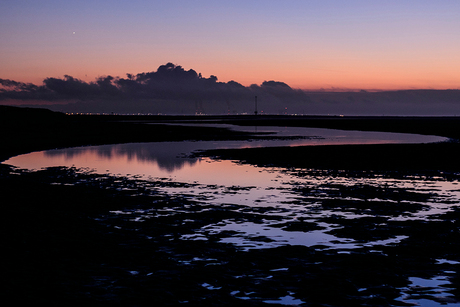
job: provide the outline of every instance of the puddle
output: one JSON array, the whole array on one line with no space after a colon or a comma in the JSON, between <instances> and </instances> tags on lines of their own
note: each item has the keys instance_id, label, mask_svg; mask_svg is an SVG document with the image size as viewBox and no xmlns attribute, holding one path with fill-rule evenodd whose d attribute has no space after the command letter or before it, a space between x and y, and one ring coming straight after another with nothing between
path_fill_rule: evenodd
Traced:
<instances>
[{"instance_id":1,"label":"puddle","mask_svg":"<svg viewBox=\"0 0 460 307\"><path fill-rule=\"evenodd\" d=\"M207 237L220 233L228 233L232 236L221 238L220 243L229 243L242 248L242 250L272 248L288 245L298 245L310 247L319 246L323 249L325 248L342 249L353 249L365 247L371 247L375 245L385 245L396 244L408 237L404 236L398 236L394 238L386 240L378 240L365 243L358 242L346 238L342 239L326 233L330 225L324 224L318 224L319 228L324 226L325 230L301 231L287 231L274 227L269 223L260 224L248 222L241 223L228 221L223 221L222 225L211 225L203 228L198 232L192 235L185 235L181 237L184 240L206 240Z\"/></svg>"},{"instance_id":2,"label":"puddle","mask_svg":"<svg viewBox=\"0 0 460 307\"><path fill-rule=\"evenodd\" d=\"M412 303L421 306L442 306L459 307L460 305L455 296L448 292L456 289L450 282L447 276L436 276L432 278L409 277L409 281L412 282L408 288L403 289L403 295L400 300L407 303Z\"/></svg>"},{"instance_id":3,"label":"puddle","mask_svg":"<svg viewBox=\"0 0 460 307\"><path fill-rule=\"evenodd\" d=\"M390 176L361 176L357 174L333 175L312 170L257 167L232 161L207 158L187 158L194 150L216 148L237 148L249 146L288 146L313 145L319 142L342 142L347 139L341 131L334 131L335 135L327 134L324 129L292 131L281 131L278 136L294 136L298 139L243 142L185 142L143 143L85 147L39 152L14 157L3 163L36 170L52 167L65 167L103 176L86 177L77 183L60 175L50 179L50 184L61 185L83 184L104 187L136 197L146 197L141 208L118 208L95 218L112 231L131 231L150 241L169 242L186 246L207 243L220 246L231 246L248 255L262 250L273 252L278 249L295 247L308 248L311 257L316 253L332 257L333 270L339 270L337 263L357 254L369 256L380 255L385 258L389 249L408 245L426 225L440 223L439 229L443 229L446 216L458 209L460 202L460 189L457 180L445 180L442 176L429 178L416 175L394 178ZM409 285L400 289L399 301L427 306L459 306L450 292L455 287L450 281L460 263L444 255L436 258L437 273L434 277L426 278L409 275ZM237 299L262 301L267 304L300 305L306 302L298 292L285 292L277 298L258 296L251 291L235 291L230 294ZM191 267L199 265L225 265L225 260L172 253L168 259L177 259L178 265ZM200 282L200 288L211 293L224 293L223 285L211 280ZM377 140L373 133L366 133L368 142L400 142L399 136L391 135ZM291 273L291 267L279 266L265 268L270 275ZM360 136L349 137L347 142L367 142ZM132 277L142 276L141 270L128 270ZM267 132L272 128L257 128L261 132ZM369 290L364 290L355 295L359 296ZM168 201L159 201L151 195ZM166 230L156 228L163 225Z\"/></svg>"},{"instance_id":4,"label":"puddle","mask_svg":"<svg viewBox=\"0 0 460 307\"><path fill-rule=\"evenodd\" d=\"M265 300L262 302L269 304L276 304L293 306L298 305L306 303L299 299L295 299L294 297L290 295L286 295L286 296L280 298L276 300Z\"/></svg>"}]
</instances>

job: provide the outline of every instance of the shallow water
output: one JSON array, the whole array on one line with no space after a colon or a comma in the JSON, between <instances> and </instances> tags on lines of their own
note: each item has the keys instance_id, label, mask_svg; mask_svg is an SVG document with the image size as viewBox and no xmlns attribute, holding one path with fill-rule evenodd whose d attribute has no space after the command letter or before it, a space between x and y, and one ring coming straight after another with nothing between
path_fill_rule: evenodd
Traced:
<instances>
[{"instance_id":1,"label":"shallow water","mask_svg":"<svg viewBox=\"0 0 460 307\"><path fill-rule=\"evenodd\" d=\"M293 146L323 144L338 144L401 142L427 142L443 140L437 137L407 138L411 135L383 134L378 139L374 133L352 133L347 140L343 131L322 131L328 129L284 129L278 136L295 138L264 141L236 142L173 142L125 144L74 148L31 153L11 158L4 163L27 169L38 169L55 166L75 167L96 173L128 177L137 181L135 189L146 188L154 182L157 191L170 197L184 198L200 206L195 219L193 215L181 223L192 223L198 221L200 213L206 212L209 206L221 207L236 214L202 226L191 233L182 234L178 239L185 242L196 241L206 241L217 238L219 243L234 245L244 251L259 249L270 249L282 246L305 246L322 251L328 250L343 254L350 254L364 249L370 253L385 254L387 248L400 245L411 240L413 228L412 223L428 223L444 220L443 216L455 209L460 202L460 186L458 180L447 180L442 177L409 176L396 178L390 175L354 176L347 174L341 175L297 169L285 169L273 167L257 167L232 161L203 158L188 158L192 152L203 149L266 146ZM399 300L406 302L414 302L429 306L458 305L449 292L451 272L456 271L459 263L450 259L440 259L438 264L449 267L446 271L430 278L415 276L408 277L412 285L400 290L402 295ZM164 208L131 209L111 211L114 221L127 217L130 223L139 224L157 216L165 217L187 212L188 208ZM265 300L266 303L295 304L304 303L289 294L276 300ZM427 296L427 288L436 290L443 299ZM243 299L250 299L242 293L234 292L234 296ZM203 287L212 290L219 290L207 282ZM120 189L134 189L121 185ZM270 132L274 128L263 128ZM121 229L124 225L113 225Z\"/></svg>"},{"instance_id":2,"label":"shallow water","mask_svg":"<svg viewBox=\"0 0 460 307\"><path fill-rule=\"evenodd\" d=\"M289 139L246 141L138 143L82 147L36 152L11 158L5 162L20 168L33 169L60 166L89 170L96 173L132 177L139 179L183 183L179 185L166 185L159 188L164 194L184 196L204 204L236 204L253 208L269 208L265 213L273 219L278 217L321 225L322 230L302 231L286 231L281 227L273 227L277 222L267 220L263 223L228 221L215 225L208 225L193 235L182 236L184 240L196 240L220 232L232 231L238 233L230 238L222 238L222 242L230 243L246 248L267 248L283 245L303 245L307 246L322 245L329 248L344 249L360 248L364 245L349 238L339 238L328 233L334 227L340 227L321 221L330 216L348 219L376 216L376 209L345 207L318 208L321 201L330 200L348 202L372 201L386 206L403 203L405 208L397 211L385 210L378 213L389 221L424 220L447 212L460 201L459 182L420 178L399 179L378 177L362 178L303 174L301 170L288 170L277 168L262 168L226 160L215 160L208 158L188 158L194 151L208 149L271 146L293 146L325 144L430 142L444 140L438 137L391 133L348 131L310 128L272 127L232 127L247 131L255 128L259 132L270 132L279 137ZM398 243L405 236L396 236L385 240L368 241L366 246ZM254 237L269 238L270 242L257 242ZM411 195L400 196L391 194L410 191ZM143 220L142 214L136 219ZM361 190L354 191L356 186Z\"/></svg>"},{"instance_id":3,"label":"shallow water","mask_svg":"<svg viewBox=\"0 0 460 307\"><path fill-rule=\"evenodd\" d=\"M210 181L220 177L214 175L230 172L230 168L221 169L215 164L210 168L198 158L186 158L192 153L199 150L233 148L270 147L277 146L298 146L364 144L415 143L429 143L447 141L444 137L397 133L350 131L316 128L282 127L241 127L230 125L209 125L244 131L266 133L270 139L250 139L246 141L224 141L168 142L134 143L110 145L79 147L35 152L10 158L5 163L28 169L37 169L54 166L72 166L89 168L98 172L108 172L121 175L134 174L143 176L164 177L175 177L179 180L194 181L201 181L196 176L202 173L213 173Z\"/></svg>"}]
</instances>

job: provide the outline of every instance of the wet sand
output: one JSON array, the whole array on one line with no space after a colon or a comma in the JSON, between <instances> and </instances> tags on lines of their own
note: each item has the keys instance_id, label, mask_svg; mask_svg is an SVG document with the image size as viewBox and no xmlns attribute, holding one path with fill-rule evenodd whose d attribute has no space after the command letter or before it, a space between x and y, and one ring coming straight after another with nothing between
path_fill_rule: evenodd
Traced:
<instances>
[{"instance_id":1,"label":"wet sand","mask_svg":"<svg viewBox=\"0 0 460 307\"><path fill-rule=\"evenodd\" d=\"M210 127L170 125L170 123L191 122L214 122L257 127L262 126L287 126L310 127L350 130L393 132L411 133L442 136L453 139L450 144L411 145L345 146L323 146L298 148L262 149L241 151L238 158L245 158L240 155L247 155L248 159L274 157L270 163L275 162L285 164L287 155L291 164L296 164L306 168L304 156L308 157L312 167L338 167L345 162L347 167L358 167L365 162L367 168L381 166L396 169L409 165L418 164L417 169L427 164L431 168L458 168L456 154L460 148L458 141L460 137L460 118L456 117L332 117L308 116L150 116L66 115L46 110L26 109L0 106L0 127L3 131L0 152L0 162L12 156L33 151L68 147L136 142L197 140L243 140L249 138L262 138L267 136ZM265 154L261 153L266 150L270 150Z\"/></svg>"},{"instance_id":2,"label":"wet sand","mask_svg":"<svg viewBox=\"0 0 460 307\"><path fill-rule=\"evenodd\" d=\"M346 219L334 215L324 216L313 222L293 221L286 216L269 222L290 231L310 231L321 228L322 223L336 224L331 234L363 243L404 236L400 243L375 246L363 245L350 251L319 246L282 246L274 248L245 250L220 240L233 233L207 233L204 240L183 240L184 236L193 234L206 225L230 220L243 223L265 223L275 208L247 207L236 204L204 205L183 197L173 196L158 192L157 186L176 183L146 181L93 174L66 168L54 168L30 172L0 164L0 184L2 195L2 249L7 259L2 262L2 276L8 285L1 290L3 297L13 298L16 303L44 303L48 305L83 306L175 306L181 304L192 306L256 306L286 302L307 306L406 306L425 299L442 304L460 301L460 254L456 251L460 240L460 210L457 204L452 204L453 210L422 220L392 220L392 216L411 215L426 209L424 202L438 201L432 188L428 194L401 189L363 185L326 192L304 187L297 187L299 195L318 205L317 210L339 210L343 212L365 212L370 216L357 219ZM277 165L304 176L322 172L337 176L360 178L387 174L422 178L435 177L442 181L459 180L458 142L436 144L404 145L366 145L272 148L211 151L201 154L245 161L258 165ZM2 158L21 153L49 148L136 141L244 138L248 136L226 130L139 124L139 117L133 117L131 123L114 121L114 117L67 117L46 112L40 119L22 114L20 119L4 121L2 131L18 131L14 137L8 134L2 142ZM434 134L454 138L459 137L460 120L428 118L379 118L378 130ZM340 118L318 118L288 121L284 118L278 118L280 124L327 126L340 129L375 128L376 119L356 118L344 121ZM448 286L434 288L413 282L415 277L428 281L442 275ZM261 119L244 117L246 125L262 125ZM134 221L146 215L152 217L140 223ZM254 241L270 240L263 237L247 237ZM342 201L330 200L339 193ZM120 211L130 214L113 214Z\"/></svg>"},{"instance_id":3,"label":"wet sand","mask_svg":"<svg viewBox=\"0 0 460 307\"><path fill-rule=\"evenodd\" d=\"M8 284L2 288L2 297L11 297L18 303L44 303L48 305L93 306L174 306L178 305L261 306L284 299L303 306L409 306L410 300L428 299L439 304L458 301L460 285L458 277L460 258L458 251L460 217L458 205L452 205L454 210L419 219L409 218L428 209L424 202L437 201L436 190L427 188L430 193L412 191L401 188L360 185L328 190L330 186L296 187L299 194L298 206L313 207L315 212L329 211L338 213L320 215L312 220L293 219L280 208L226 204L212 205L193 201L188 197L159 193L158 187L180 183L160 181L146 181L86 173L76 169L54 168L33 172L17 170L0 165L0 181L3 196L1 221L3 254L7 257L2 263L2 275ZM203 232L203 227L210 225L224 225L230 221L242 225L251 224L294 232L308 232L322 229L325 224L334 226L327 232L343 240L334 248L324 245L283 245L278 247L249 249L225 242L226 238L238 238L255 244L270 244L272 239L261 234L243 237L233 230ZM445 287L432 287L410 281L416 278L428 282L441 276ZM364 174L346 173L341 176L360 178ZM300 176L319 174L298 171ZM350 219L348 214L365 216ZM407 217L401 221L393 217ZM353 248L339 246L353 244Z\"/></svg>"},{"instance_id":4,"label":"wet sand","mask_svg":"<svg viewBox=\"0 0 460 307\"><path fill-rule=\"evenodd\" d=\"M448 142L449 143L425 144L393 144L371 145L343 145L290 147L254 148L219 150L211 150L203 152L202 155L211 156L215 158L239 160L252 164L262 166L272 166L314 169L323 169L349 171L419 172L427 174L431 172L456 173L460 172L460 162L458 158L460 147L458 143Z\"/></svg>"}]
</instances>

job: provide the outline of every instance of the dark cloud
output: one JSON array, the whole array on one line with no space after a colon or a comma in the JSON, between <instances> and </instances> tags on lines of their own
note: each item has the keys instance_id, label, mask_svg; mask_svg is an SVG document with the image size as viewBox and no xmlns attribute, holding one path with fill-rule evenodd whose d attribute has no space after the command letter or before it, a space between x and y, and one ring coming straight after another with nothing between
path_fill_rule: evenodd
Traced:
<instances>
[{"instance_id":1,"label":"dark cloud","mask_svg":"<svg viewBox=\"0 0 460 307\"><path fill-rule=\"evenodd\" d=\"M100 95L99 85L96 83L87 83L78 79L76 79L71 76L65 75L64 79L52 78L47 78L43 81L46 89L62 99L79 99L83 100Z\"/></svg>"},{"instance_id":2,"label":"dark cloud","mask_svg":"<svg viewBox=\"0 0 460 307\"><path fill-rule=\"evenodd\" d=\"M19 82L7 79L0 79L0 100L54 100L52 93L44 86L38 86L31 83L27 83Z\"/></svg>"},{"instance_id":3,"label":"dark cloud","mask_svg":"<svg viewBox=\"0 0 460 307\"><path fill-rule=\"evenodd\" d=\"M167 112L192 113L198 112L229 113L253 112L253 97L257 95L264 98L266 102L275 103L278 99L290 100L304 97L304 92L293 90L286 83L271 81L266 81L260 86L246 87L234 81L224 82L219 82L217 76L204 77L193 69L187 70L178 65L168 63L159 67L156 71L140 73L136 75L128 73L125 78L111 76L99 77L93 82L86 82L68 75L61 78L45 78L42 86L1 79L0 100L13 99L27 100L66 101L73 102L66 106L68 110L82 111L107 112L113 110L117 112L144 112L163 113Z\"/></svg>"},{"instance_id":4,"label":"dark cloud","mask_svg":"<svg viewBox=\"0 0 460 307\"><path fill-rule=\"evenodd\" d=\"M244 86L235 81L219 82L217 76L204 77L193 69L187 70L178 65L168 63L153 71L136 74L126 74L126 77L103 76L92 82L86 82L68 75L61 78L46 78L41 86L0 78L0 100L5 104L16 101L33 104L56 102L62 103L57 107L47 106L51 109L69 112L102 112L183 114L204 113L213 114L254 113L254 96L258 96L258 111L262 113L316 114L375 115L453 115L460 114L460 90L422 90L379 92L326 92L308 92L291 88L287 83L276 81L265 81L260 85Z\"/></svg>"}]
</instances>

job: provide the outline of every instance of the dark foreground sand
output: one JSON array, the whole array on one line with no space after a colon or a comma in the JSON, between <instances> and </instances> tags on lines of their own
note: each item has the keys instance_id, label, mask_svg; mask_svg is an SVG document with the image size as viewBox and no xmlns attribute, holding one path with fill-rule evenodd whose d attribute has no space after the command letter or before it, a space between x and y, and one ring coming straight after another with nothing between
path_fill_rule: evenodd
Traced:
<instances>
[{"instance_id":1,"label":"dark foreground sand","mask_svg":"<svg viewBox=\"0 0 460 307\"><path fill-rule=\"evenodd\" d=\"M350 254L319 247L287 246L269 249L242 251L230 244L220 244L218 235L199 241L178 240L181 236L192 233L202 226L227 219L256 222L266 218L262 209L243 208L237 204L204 207L187 199L157 193L155 187L165 182L146 182L85 173L73 169L55 168L34 172L18 170L2 164L0 168L2 253L7 258L1 263L2 279L7 283L0 291L5 301L12 298L17 306L24 303L52 306L259 306L268 301L290 296L311 306L409 306L400 300L401 289L409 286L408 276L431 278L442 272L449 272L449 295L440 295L428 287L408 289L415 300L428 299L441 303L460 301L460 275L458 245L460 241L460 212L459 208L429 221L391 221L382 217L420 210L424 208L406 204L426 196L403 191L384 191L378 188L341 191L358 200L352 203L353 208L371 213L372 217L356 220L333 220L340 226L336 234L364 241L389 238L403 234L409 238L398 245L358 249ZM449 143L412 145L332 146L213 151L203 154L242 160L257 164L320 169L352 176L369 176L369 171L417 176L437 176L443 180L458 179L460 169L458 160L459 144L454 141ZM151 121L159 118L130 118L137 122L122 122L116 117L69 117L44 111L3 109L1 158L31 151L60 147L123 142L198 139L237 139L249 136L224 130L140 124L139 119ZM297 119L244 117L242 124L276 124L426 133L456 138L460 137L460 121L455 118L311 118ZM141 224L133 224L128 217L110 215L109 211L124 210L143 211L151 208L163 212L170 209L178 214L164 215ZM307 223L286 224L280 219L280 227L308 231L320 226ZM322 209L345 208L352 204L347 202L319 201ZM395 201L378 204L368 200L380 193L386 193ZM455 264L438 263L436 259L445 259ZM312 197L312 191L301 191Z\"/></svg>"}]
</instances>

